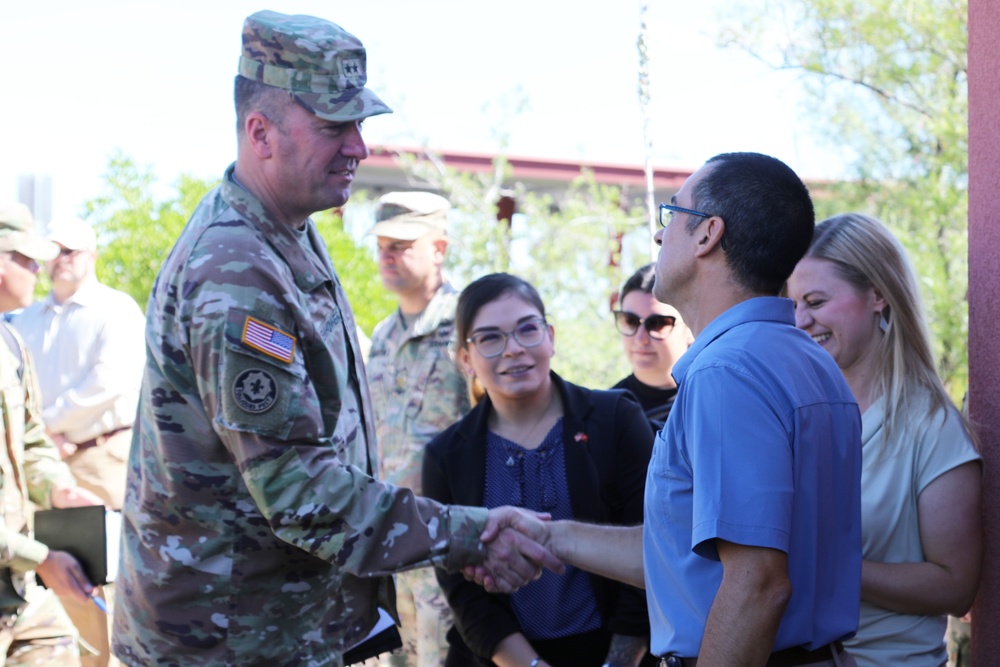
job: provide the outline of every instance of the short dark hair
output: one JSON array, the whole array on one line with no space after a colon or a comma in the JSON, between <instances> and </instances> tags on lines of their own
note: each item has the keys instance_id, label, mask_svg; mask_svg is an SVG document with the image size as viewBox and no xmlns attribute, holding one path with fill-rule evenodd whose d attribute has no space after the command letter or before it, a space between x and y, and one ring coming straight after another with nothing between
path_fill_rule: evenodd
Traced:
<instances>
[{"instance_id":1,"label":"short dark hair","mask_svg":"<svg viewBox=\"0 0 1000 667\"><path fill-rule=\"evenodd\" d=\"M622 286L619 293L619 304L623 302L626 295L631 292L638 291L648 294L652 294L653 287L655 279L655 263L650 263L635 271L625 282Z\"/></svg>"},{"instance_id":2,"label":"short dark hair","mask_svg":"<svg viewBox=\"0 0 1000 667\"><path fill-rule=\"evenodd\" d=\"M736 279L751 292L758 294L777 295L797 264L809 247L815 225L815 215L808 189L792 169L778 159L757 153L740 152L716 155L705 163L714 165L696 186L693 193L693 208L721 217L725 221L726 260ZM696 227L704 219L695 217L689 224Z\"/></svg>"},{"instance_id":3,"label":"short dark hair","mask_svg":"<svg viewBox=\"0 0 1000 667\"><path fill-rule=\"evenodd\" d=\"M508 294L512 294L537 308L543 319L545 318L545 306L536 288L522 278L506 273L494 273L483 276L469 284L461 293L457 302L455 318L456 343L459 348L466 348L471 326L479 310L488 304Z\"/></svg>"},{"instance_id":4,"label":"short dark hair","mask_svg":"<svg viewBox=\"0 0 1000 667\"><path fill-rule=\"evenodd\" d=\"M234 102L237 118L237 135L241 136L247 115L255 111L261 112L279 128L283 129L284 114L283 105L291 99L286 90L237 75L234 84Z\"/></svg>"}]
</instances>

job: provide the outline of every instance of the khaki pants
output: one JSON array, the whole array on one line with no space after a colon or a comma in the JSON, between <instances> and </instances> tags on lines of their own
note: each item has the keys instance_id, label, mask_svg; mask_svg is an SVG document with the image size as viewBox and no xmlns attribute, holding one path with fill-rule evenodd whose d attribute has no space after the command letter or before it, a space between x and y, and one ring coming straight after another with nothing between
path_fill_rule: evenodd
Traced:
<instances>
[{"instance_id":1,"label":"khaki pants","mask_svg":"<svg viewBox=\"0 0 1000 667\"><path fill-rule=\"evenodd\" d=\"M31 592L28 603L19 614L11 616L0 616L0 667L36 667L40 665L59 667L81 667L77 633L56 596L49 590L38 588Z\"/></svg>"},{"instance_id":2,"label":"khaki pants","mask_svg":"<svg viewBox=\"0 0 1000 667\"><path fill-rule=\"evenodd\" d=\"M125 429L109 437L98 437L96 445L78 450L66 460L79 486L91 491L100 497L110 509L121 510L124 498L127 470L127 461L132 438L132 429Z\"/></svg>"},{"instance_id":3,"label":"khaki pants","mask_svg":"<svg viewBox=\"0 0 1000 667\"><path fill-rule=\"evenodd\" d=\"M81 603L73 599L65 598L61 600L67 614L78 631L81 639L86 645L81 652L81 667L119 667L120 663L111 654L110 644L111 614L106 614L92 601ZM100 589L99 596L105 600L110 612L113 611L114 592L112 583Z\"/></svg>"}]
</instances>

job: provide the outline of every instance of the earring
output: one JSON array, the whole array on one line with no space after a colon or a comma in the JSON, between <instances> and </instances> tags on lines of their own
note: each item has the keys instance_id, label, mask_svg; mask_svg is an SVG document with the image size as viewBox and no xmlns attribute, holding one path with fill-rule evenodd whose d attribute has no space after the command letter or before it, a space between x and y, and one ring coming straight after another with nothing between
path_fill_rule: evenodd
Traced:
<instances>
[{"instance_id":1,"label":"earring","mask_svg":"<svg viewBox=\"0 0 1000 667\"><path fill-rule=\"evenodd\" d=\"M880 315L879 325L882 332L884 333L888 331L890 323L889 322L887 313L881 310Z\"/></svg>"}]
</instances>

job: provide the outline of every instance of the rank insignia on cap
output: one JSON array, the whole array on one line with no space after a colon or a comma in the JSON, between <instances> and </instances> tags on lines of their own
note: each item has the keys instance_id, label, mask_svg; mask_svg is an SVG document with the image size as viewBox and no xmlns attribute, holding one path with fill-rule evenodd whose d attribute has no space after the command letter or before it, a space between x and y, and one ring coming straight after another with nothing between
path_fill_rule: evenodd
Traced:
<instances>
[{"instance_id":1,"label":"rank insignia on cap","mask_svg":"<svg viewBox=\"0 0 1000 667\"><path fill-rule=\"evenodd\" d=\"M287 363L291 363L294 357L295 337L259 320L248 316L245 323L241 340L245 344L272 357Z\"/></svg>"}]
</instances>

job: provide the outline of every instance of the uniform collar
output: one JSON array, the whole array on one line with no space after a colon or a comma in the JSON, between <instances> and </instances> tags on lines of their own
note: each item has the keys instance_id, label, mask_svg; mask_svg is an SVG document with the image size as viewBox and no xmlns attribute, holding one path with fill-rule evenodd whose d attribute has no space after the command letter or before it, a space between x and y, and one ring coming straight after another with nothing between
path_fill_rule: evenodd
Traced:
<instances>
[{"instance_id":1,"label":"uniform collar","mask_svg":"<svg viewBox=\"0 0 1000 667\"><path fill-rule=\"evenodd\" d=\"M297 230L288 225L276 221L266 210L262 203L234 179L235 162L226 169L221 186L222 199L241 216L248 226L258 231L264 242L272 246L292 270L297 286L305 292L310 292L325 281L336 281L335 272L319 248L325 247L311 218L306 218L304 230ZM305 248L311 244L314 252L307 252Z\"/></svg>"},{"instance_id":2,"label":"uniform collar","mask_svg":"<svg viewBox=\"0 0 1000 667\"><path fill-rule=\"evenodd\" d=\"M433 332L444 323L454 321L458 292L446 280L437 290L429 303L421 313L405 318L410 319L409 328L404 324L404 317L398 307L396 313L396 326L408 332L409 336L414 338L425 336Z\"/></svg>"}]
</instances>

